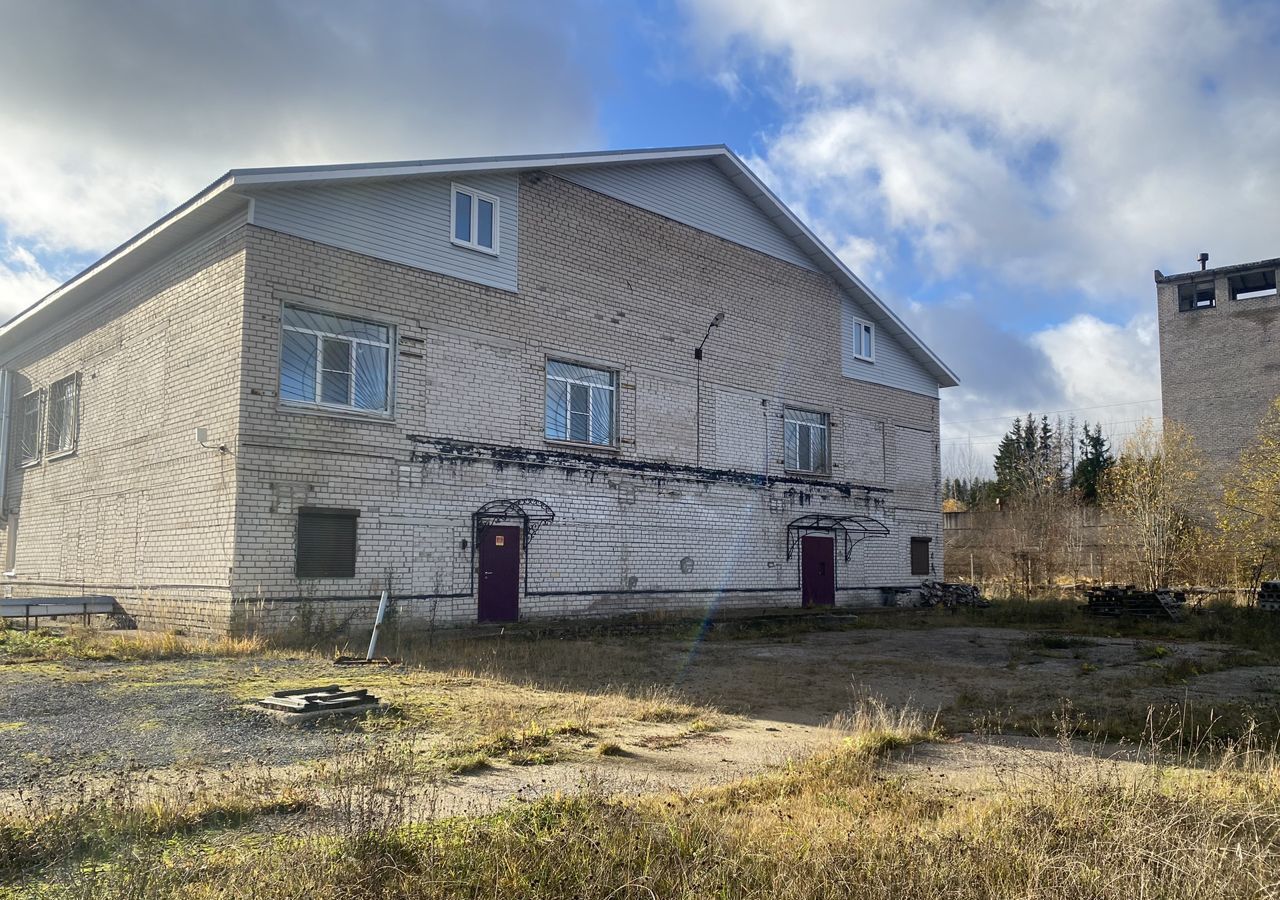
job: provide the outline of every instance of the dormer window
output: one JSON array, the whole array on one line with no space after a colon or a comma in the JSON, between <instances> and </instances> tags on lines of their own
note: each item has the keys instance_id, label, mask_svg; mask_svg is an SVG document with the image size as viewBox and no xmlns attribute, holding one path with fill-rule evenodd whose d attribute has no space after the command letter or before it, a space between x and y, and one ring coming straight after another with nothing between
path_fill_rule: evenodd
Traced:
<instances>
[{"instance_id":1,"label":"dormer window","mask_svg":"<svg viewBox=\"0 0 1280 900\"><path fill-rule=\"evenodd\" d=\"M1228 280L1230 295L1233 300L1257 299L1277 296L1276 270L1272 269L1266 269L1229 276Z\"/></svg>"},{"instance_id":2,"label":"dormer window","mask_svg":"<svg viewBox=\"0 0 1280 900\"><path fill-rule=\"evenodd\" d=\"M452 189L452 242L456 245L496 255L499 247L498 223L499 201L497 197L455 184Z\"/></svg>"},{"instance_id":3,"label":"dormer window","mask_svg":"<svg viewBox=\"0 0 1280 900\"><path fill-rule=\"evenodd\" d=\"M1214 282L1209 280L1198 282L1189 282L1178 285L1179 308L1183 311L1214 307L1215 303L1215 295Z\"/></svg>"}]
</instances>

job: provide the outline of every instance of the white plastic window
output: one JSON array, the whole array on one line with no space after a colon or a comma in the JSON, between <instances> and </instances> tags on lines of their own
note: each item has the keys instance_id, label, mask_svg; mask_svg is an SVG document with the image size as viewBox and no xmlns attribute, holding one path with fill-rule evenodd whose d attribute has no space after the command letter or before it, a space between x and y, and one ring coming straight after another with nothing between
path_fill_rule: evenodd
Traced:
<instances>
[{"instance_id":1,"label":"white plastic window","mask_svg":"<svg viewBox=\"0 0 1280 900\"><path fill-rule=\"evenodd\" d=\"M293 306L284 306L283 311L283 329L280 386L280 397L286 401L357 411L390 412L391 329L384 325Z\"/></svg>"},{"instance_id":2,"label":"white plastic window","mask_svg":"<svg viewBox=\"0 0 1280 900\"><path fill-rule=\"evenodd\" d=\"M548 439L612 447L615 442L616 412L616 372L549 359L547 363L545 424L545 434Z\"/></svg>"},{"instance_id":3,"label":"white plastic window","mask_svg":"<svg viewBox=\"0 0 1280 900\"><path fill-rule=\"evenodd\" d=\"M829 470L828 439L828 419L827 414L789 408L784 410L784 462L786 469L798 472L825 473Z\"/></svg>"},{"instance_id":4,"label":"white plastic window","mask_svg":"<svg viewBox=\"0 0 1280 900\"><path fill-rule=\"evenodd\" d=\"M853 350L855 358L867 361L874 361L874 326L870 323L855 318L853 330Z\"/></svg>"},{"instance_id":5,"label":"white plastic window","mask_svg":"<svg viewBox=\"0 0 1280 900\"><path fill-rule=\"evenodd\" d=\"M499 201L497 197L454 184L452 191L452 240L455 244L493 254L498 254L498 219Z\"/></svg>"},{"instance_id":6,"label":"white plastic window","mask_svg":"<svg viewBox=\"0 0 1280 900\"><path fill-rule=\"evenodd\" d=\"M44 391L34 391L22 396L17 411L17 460L19 465L31 465L39 462L42 454L42 421L44 402Z\"/></svg>"},{"instance_id":7,"label":"white plastic window","mask_svg":"<svg viewBox=\"0 0 1280 900\"><path fill-rule=\"evenodd\" d=\"M77 374L62 379L54 383L49 390L47 424L47 451L50 456L75 451L78 434L79 378Z\"/></svg>"}]
</instances>

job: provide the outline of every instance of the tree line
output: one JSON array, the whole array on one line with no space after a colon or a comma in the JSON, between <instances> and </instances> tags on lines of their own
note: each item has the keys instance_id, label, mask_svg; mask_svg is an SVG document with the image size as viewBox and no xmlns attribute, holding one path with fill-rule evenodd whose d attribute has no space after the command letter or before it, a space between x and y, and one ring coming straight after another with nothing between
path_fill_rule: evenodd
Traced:
<instances>
[{"instance_id":1,"label":"tree line","mask_svg":"<svg viewBox=\"0 0 1280 900\"><path fill-rule=\"evenodd\" d=\"M999 443L993 462L994 478L955 476L943 480L943 497L970 507L979 507L997 501L1004 503L1048 495L1071 496L1086 504L1098 504L1104 475L1115 463L1109 439L1104 435L1100 424L1078 426L1074 419L1050 421L1047 416L1035 417L1029 413L1024 418L1016 418Z\"/></svg>"},{"instance_id":2,"label":"tree line","mask_svg":"<svg viewBox=\"0 0 1280 900\"><path fill-rule=\"evenodd\" d=\"M1056 589L1084 581L1134 583L1152 589L1191 584L1254 595L1261 580L1280 579L1280 402L1278 398L1261 422L1254 442L1225 473L1210 473L1190 434L1176 423L1145 421L1115 449L1100 425L1030 415L1016 418L997 446L989 476L960 476L943 479L944 511L960 513L947 530L947 566L951 576L970 576L994 587L1024 593Z\"/></svg>"}]
</instances>

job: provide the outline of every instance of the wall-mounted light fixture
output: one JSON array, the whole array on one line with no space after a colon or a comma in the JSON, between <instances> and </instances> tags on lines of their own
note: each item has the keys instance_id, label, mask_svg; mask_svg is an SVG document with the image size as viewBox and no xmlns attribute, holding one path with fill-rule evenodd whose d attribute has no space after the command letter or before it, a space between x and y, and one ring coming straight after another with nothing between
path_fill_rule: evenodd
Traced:
<instances>
[{"instance_id":1,"label":"wall-mounted light fixture","mask_svg":"<svg viewBox=\"0 0 1280 900\"><path fill-rule=\"evenodd\" d=\"M713 329L719 326L725 318L725 314L722 310L716 314L709 324L703 339L694 351L694 357L697 362L696 377L695 438L695 455L696 465L700 467L701 463L701 362L703 358L703 349Z\"/></svg>"},{"instance_id":2,"label":"wall-mounted light fixture","mask_svg":"<svg viewBox=\"0 0 1280 900\"><path fill-rule=\"evenodd\" d=\"M714 316L709 325L702 341L694 351L694 358L700 361L703 357L703 349L708 340L712 330L723 322L725 316L725 312L719 312Z\"/></svg>"}]
</instances>

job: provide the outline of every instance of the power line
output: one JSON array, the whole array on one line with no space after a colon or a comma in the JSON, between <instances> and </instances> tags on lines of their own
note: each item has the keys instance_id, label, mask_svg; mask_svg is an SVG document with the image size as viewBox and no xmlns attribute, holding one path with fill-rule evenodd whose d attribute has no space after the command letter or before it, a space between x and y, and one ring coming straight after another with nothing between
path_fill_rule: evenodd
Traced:
<instances>
[{"instance_id":1,"label":"power line","mask_svg":"<svg viewBox=\"0 0 1280 900\"><path fill-rule=\"evenodd\" d=\"M1040 415L1055 415L1123 406L1160 402L1160 398L1113 403L1087 407L1080 407L1049 411ZM957 421L942 421L946 425L958 425L997 420L1001 420L1011 418L1008 414Z\"/></svg>"},{"instance_id":2,"label":"power line","mask_svg":"<svg viewBox=\"0 0 1280 900\"><path fill-rule=\"evenodd\" d=\"M1005 432L977 435L965 435L957 437L942 438L939 442L946 443L950 443L1002 437L1009 432ZM1117 420L1098 424L1113 428L1120 425L1135 424L1146 421L1146 417L1142 418L1126 420Z\"/></svg>"}]
</instances>

